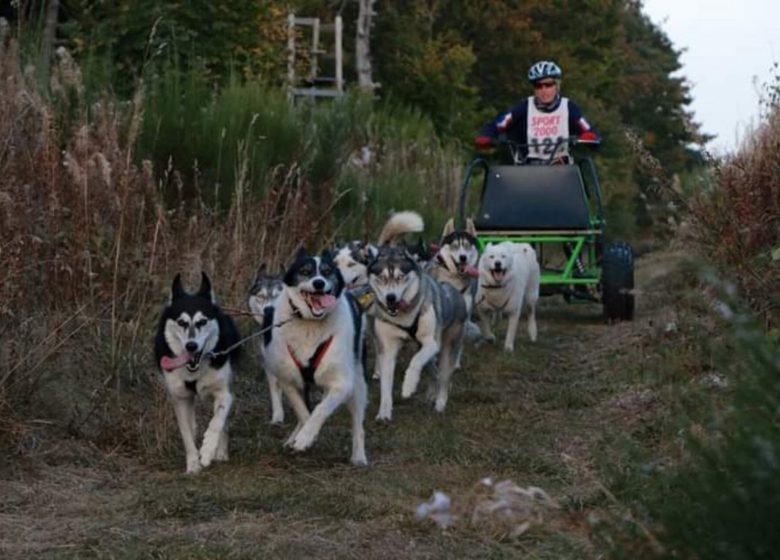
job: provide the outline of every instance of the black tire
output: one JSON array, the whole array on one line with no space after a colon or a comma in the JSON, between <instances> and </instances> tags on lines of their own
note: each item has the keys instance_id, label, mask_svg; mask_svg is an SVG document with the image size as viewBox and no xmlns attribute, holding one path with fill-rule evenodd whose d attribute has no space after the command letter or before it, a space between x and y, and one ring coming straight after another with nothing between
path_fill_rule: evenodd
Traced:
<instances>
[{"instance_id":1,"label":"black tire","mask_svg":"<svg viewBox=\"0 0 780 560\"><path fill-rule=\"evenodd\" d=\"M633 292L634 286L634 255L632 247L628 244L623 242L608 244L604 251L602 263L602 275L601 280L603 309L605 318L609 320L632 320L634 315L635 297Z\"/></svg>"}]
</instances>

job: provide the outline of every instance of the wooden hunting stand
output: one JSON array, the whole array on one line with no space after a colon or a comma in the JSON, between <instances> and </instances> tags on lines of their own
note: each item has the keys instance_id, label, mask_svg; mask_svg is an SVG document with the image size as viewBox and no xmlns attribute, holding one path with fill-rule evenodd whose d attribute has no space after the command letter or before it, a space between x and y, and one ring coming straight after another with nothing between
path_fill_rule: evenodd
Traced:
<instances>
[{"instance_id":1,"label":"wooden hunting stand","mask_svg":"<svg viewBox=\"0 0 780 560\"><path fill-rule=\"evenodd\" d=\"M336 16L332 24L322 24L318 18L297 17L291 13L288 17L288 83L292 97L331 98L342 96L344 91L342 38L342 20L340 16ZM296 64L298 52L296 43L299 39L305 37L307 30L312 34L308 49L304 47L300 53L303 59L309 63L308 73L300 77L296 72ZM321 34L333 34L333 52L321 48ZM322 68L321 59L325 59L333 62L332 75L321 75Z\"/></svg>"}]
</instances>

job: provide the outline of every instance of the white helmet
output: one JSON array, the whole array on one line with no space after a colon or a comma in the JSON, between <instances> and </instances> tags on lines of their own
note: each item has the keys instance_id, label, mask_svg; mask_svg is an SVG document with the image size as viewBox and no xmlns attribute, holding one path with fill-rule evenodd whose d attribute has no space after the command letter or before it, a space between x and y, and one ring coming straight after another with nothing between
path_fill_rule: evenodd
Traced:
<instances>
[{"instance_id":1,"label":"white helmet","mask_svg":"<svg viewBox=\"0 0 780 560\"><path fill-rule=\"evenodd\" d=\"M562 69L554 62L544 60L546 61L540 61L531 66L528 72L528 80L533 83L542 79L547 78L562 79Z\"/></svg>"}]
</instances>

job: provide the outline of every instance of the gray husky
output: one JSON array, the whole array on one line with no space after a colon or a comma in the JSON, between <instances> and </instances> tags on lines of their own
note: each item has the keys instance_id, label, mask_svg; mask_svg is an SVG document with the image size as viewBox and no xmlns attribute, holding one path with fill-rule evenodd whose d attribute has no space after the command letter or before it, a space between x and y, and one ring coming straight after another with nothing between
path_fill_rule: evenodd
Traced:
<instances>
[{"instance_id":1,"label":"gray husky","mask_svg":"<svg viewBox=\"0 0 780 560\"><path fill-rule=\"evenodd\" d=\"M155 359L162 373L166 388L171 398L186 453L186 473L195 473L215 460L228 460L227 420L234 399L231 389L234 362L238 355L237 344L239 335L233 321L217 306L208 276L203 272L199 291L194 294L187 293L182 286L180 274L176 276L172 285L170 302L161 315L155 340ZM195 407L195 396L214 398L213 415L204 434L200 450L195 443L196 424Z\"/></svg>"},{"instance_id":2,"label":"gray husky","mask_svg":"<svg viewBox=\"0 0 780 560\"><path fill-rule=\"evenodd\" d=\"M256 273L255 279L249 291L248 306L256 322L262 327L264 323L266 315L273 312L275 306L284 289L283 276L283 271L278 274L269 273L265 264L261 264ZM284 410L282 402L282 391L276 378L266 372L266 377L269 390L272 413L271 424L281 424L284 420ZM264 345L258 339L257 344L258 354L265 370L263 355Z\"/></svg>"},{"instance_id":3,"label":"gray husky","mask_svg":"<svg viewBox=\"0 0 780 560\"><path fill-rule=\"evenodd\" d=\"M454 220L450 219L445 225L438 251L431 263L430 274L439 281L450 283L460 291L466 302L468 314L471 313L473 305L473 295L476 288L476 279L480 276L477 268L479 256L475 226L471 219L467 220L465 229L461 230L454 227Z\"/></svg>"},{"instance_id":4,"label":"gray husky","mask_svg":"<svg viewBox=\"0 0 780 560\"><path fill-rule=\"evenodd\" d=\"M439 282L423 271L417 261L402 247L384 244L369 268L369 284L375 296L373 309L375 334L377 345L377 370L380 380L380 406L377 420L389 421L392 417L392 393L395 367L398 353L405 340L411 340L419 345L405 372L401 394L402 398L408 398L416 391L423 367L438 355L436 384L433 390L436 411L443 412L446 406L451 376L462 347L467 314L465 302L459 291L450 284ZM404 227L396 215L391 221L395 220L398 229ZM380 240L388 238L384 230ZM415 220L422 220L417 214ZM414 213L405 212L409 217Z\"/></svg>"}]
</instances>

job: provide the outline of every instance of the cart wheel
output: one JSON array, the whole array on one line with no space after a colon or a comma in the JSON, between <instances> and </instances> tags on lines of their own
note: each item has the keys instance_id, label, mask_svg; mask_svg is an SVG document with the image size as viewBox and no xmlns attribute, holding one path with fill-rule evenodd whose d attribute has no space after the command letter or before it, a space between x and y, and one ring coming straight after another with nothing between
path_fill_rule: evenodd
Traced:
<instances>
[{"instance_id":1,"label":"cart wheel","mask_svg":"<svg viewBox=\"0 0 780 560\"><path fill-rule=\"evenodd\" d=\"M622 242L606 245L603 257L602 266L602 276L601 281L604 316L609 320L632 320L634 315L635 297L633 293L634 283L634 260L633 249L629 244Z\"/></svg>"}]
</instances>

